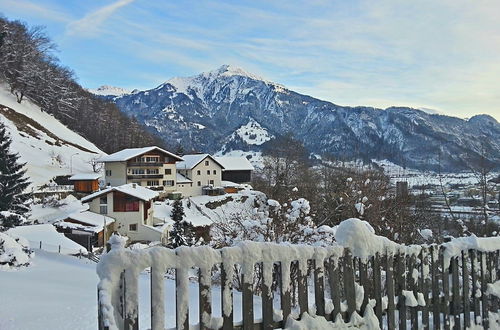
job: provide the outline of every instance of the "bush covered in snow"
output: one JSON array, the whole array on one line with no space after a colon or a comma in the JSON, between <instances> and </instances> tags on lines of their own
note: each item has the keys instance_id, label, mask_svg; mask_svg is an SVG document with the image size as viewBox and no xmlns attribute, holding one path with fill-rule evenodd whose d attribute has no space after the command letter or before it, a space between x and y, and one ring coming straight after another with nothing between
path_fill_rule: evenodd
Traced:
<instances>
[{"instance_id":1,"label":"bush covered in snow","mask_svg":"<svg viewBox=\"0 0 500 330\"><path fill-rule=\"evenodd\" d=\"M0 233L0 270L5 269L15 268L24 266L28 266L30 263L30 259L33 254L29 247L29 243L25 239L18 237L14 238L4 233Z\"/></svg>"}]
</instances>

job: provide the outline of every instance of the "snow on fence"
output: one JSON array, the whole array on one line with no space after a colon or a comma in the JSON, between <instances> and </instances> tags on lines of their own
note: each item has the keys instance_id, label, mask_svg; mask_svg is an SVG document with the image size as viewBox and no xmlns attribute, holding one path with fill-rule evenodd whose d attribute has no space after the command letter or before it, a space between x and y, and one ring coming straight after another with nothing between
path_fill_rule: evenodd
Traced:
<instances>
[{"instance_id":1,"label":"snow on fence","mask_svg":"<svg viewBox=\"0 0 500 330\"><path fill-rule=\"evenodd\" d=\"M98 287L99 329L139 329L138 304L138 277L140 272L150 267L151 289L151 325L145 323L146 328L165 329L165 308L171 308L164 300L165 272L170 268L175 269L176 297L176 320L178 329L189 329L188 298L189 272L194 268L198 269L199 301L199 328L246 329L281 329L289 316L296 318L305 312L342 323L365 316L364 322L376 321L380 327L391 329L450 328L461 329L476 323L488 328L490 312L498 312L499 302L498 297L487 294L487 285L499 278L499 251L490 251L443 245L424 246L416 248L391 250L368 257L353 257L351 249L340 247L324 248L247 242L239 246L215 250L208 247L185 247L174 250L159 247L143 250L113 249L102 258L97 270L101 280ZM212 300L211 293L215 265L220 271L222 319L212 317ZM237 274L241 283L243 319L241 323L233 323L233 290ZM262 320L254 320L254 295L261 296ZM241 266L241 274L235 273L235 265ZM257 282L256 269L261 278Z\"/></svg>"}]
</instances>

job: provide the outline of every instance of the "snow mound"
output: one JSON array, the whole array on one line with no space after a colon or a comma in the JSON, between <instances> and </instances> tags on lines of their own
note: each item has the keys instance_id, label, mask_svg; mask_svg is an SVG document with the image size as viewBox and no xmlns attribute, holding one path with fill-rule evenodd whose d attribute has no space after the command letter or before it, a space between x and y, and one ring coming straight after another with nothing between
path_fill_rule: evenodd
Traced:
<instances>
[{"instance_id":1,"label":"snow mound","mask_svg":"<svg viewBox=\"0 0 500 330\"><path fill-rule=\"evenodd\" d=\"M443 244L445 249L444 254L444 268L448 268L450 264L450 260L455 257L461 255L462 251L470 250L471 249L484 252L488 252L497 251L500 246L500 237L493 237L479 238L473 235L474 236L455 238L449 242Z\"/></svg>"},{"instance_id":2,"label":"snow mound","mask_svg":"<svg viewBox=\"0 0 500 330\"><path fill-rule=\"evenodd\" d=\"M29 243L24 239L19 237L15 238L8 235L4 233L0 233L0 270L15 268L24 266L28 266L33 253L29 248Z\"/></svg>"},{"instance_id":3,"label":"snow mound","mask_svg":"<svg viewBox=\"0 0 500 330\"><path fill-rule=\"evenodd\" d=\"M408 254L418 254L422 248L414 245L410 246L401 245L391 241L388 238L376 235L374 229L368 222L355 218L351 218L341 222L337 228L335 234L335 238L338 244L350 249L353 256L366 260L377 253L382 254L386 253L393 254L400 252L404 252Z\"/></svg>"}]
</instances>

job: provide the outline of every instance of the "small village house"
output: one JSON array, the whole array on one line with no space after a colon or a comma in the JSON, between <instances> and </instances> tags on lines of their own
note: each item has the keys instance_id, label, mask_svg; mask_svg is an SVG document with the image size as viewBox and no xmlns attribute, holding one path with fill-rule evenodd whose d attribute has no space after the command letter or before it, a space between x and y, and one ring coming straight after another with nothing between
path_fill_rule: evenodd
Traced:
<instances>
[{"instance_id":1,"label":"small village house","mask_svg":"<svg viewBox=\"0 0 500 330\"><path fill-rule=\"evenodd\" d=\"M72 182L75 192L87 193L91 193L99 190L99 182L100 174L96 173L80 173L74 175L69 178L69 181Z\"/></svg>"},{"instance_id":2,"label":"small village house","mask_svg":"<svg viewBox=\"0 0 500 330\"><path fill-rule=\"evenodd\" d=\"M152 202L159 196L159 192L147 188L134 183L130 183L120 186L107 188L82 198L82 202L89 204L89 211L98 214L105 215L115 220L114 230L122 235L129 237L131 241L160 241L165 244L168 242L168 230L166 226L154 227L159 223L155 223L153 211Z\"/></svg>"},{"instance_id":3,"label":"small village house","mask_svg":"<svg viewBox=\"0 0 500 330\"><path fill-rule=\"evenodd\" d=\"M192 154L183 156L184 160L176 163L177 173L183 177L182 181L177 183L177 190L181 192L183 196L189 197L193 196L219 194L224 193L221 184L223 167L215 158L208 154Z\"/></svg>"},{"instance_id":4,"label":"small village house","mask_svg":"<svg viewBox=\"0 0 500 330\"><path fill-rule=\"evenodd\" d=\"M214 157L223 167L222 174L222 180L237 183L250 183L252 178L252 172L254 171L254 167L246 157L222 157Z\"/></svg>"},{"instance_id":5,"label":"small village house","mask_svg":"<svg viewBox=\"0 0 500 330\"><path fill-rule=\"evenodd\" d=\"M177 189L176 184L177 182L176 163L183 160L181 157L155 146L149 147L125 149L115 153L100 158L99 161L105 163L105 181L108 186L118 186L130 183L134 183L139 186L146 187L167 193L173 192Z\"/></svg>"},{"instance_id":6,"label":"small village house","mask_svg":"<svg viewBox=\"0 0 500 330\"><path fill-rule=\"evenodd\" d=\"M111 235L114 231L115 221L114 219L105 215L87 211L82 212L76 212L69 215L64 219L55 223L54 224L58 231L65 234L65 236L71 239L77 243L85 247L88 251L92 251L93 248L102 247L105 245Z\"/></svg>"}]
</instances>

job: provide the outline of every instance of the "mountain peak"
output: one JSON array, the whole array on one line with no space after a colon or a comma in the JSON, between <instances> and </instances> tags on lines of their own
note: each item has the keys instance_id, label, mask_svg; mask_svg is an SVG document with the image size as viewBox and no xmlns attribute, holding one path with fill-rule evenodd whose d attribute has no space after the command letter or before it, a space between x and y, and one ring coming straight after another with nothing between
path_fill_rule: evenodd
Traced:
<instances>
[{"instance_id":1,"label":"mountain peak","mask_svg":"<svg viewBox=\"0 0 500 330\"><path fill-rule=\"evenodd\" d=\"M264 81L265 80L261 77L251 73L245 70L240 67L228 64L224 64L216 69L211 71L202 73L201 76L209 78L216 78L226 76L230 77L233 76L238 76L247 77L256 80L260 80Z\"/></svg>"},{"instance_id":2,"label":"mountain peak","mask_svg":"<svg viewBox=\"0 0 500 330\"><path fill-rule=\"evenodd\" d=\"M126 94L130 94L130 90L124 89L124 88L107 85L103 85L95 89L86 89L93 94L97 95L108 96L121 96Z\"/></svg>"}]
</instances>

